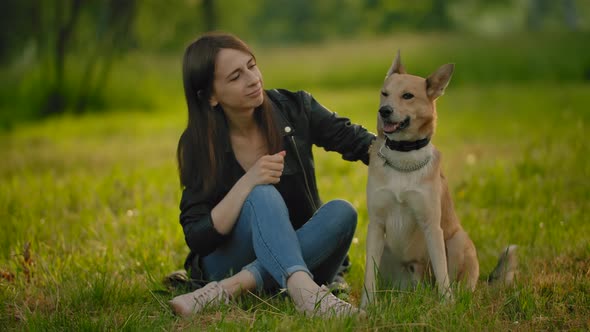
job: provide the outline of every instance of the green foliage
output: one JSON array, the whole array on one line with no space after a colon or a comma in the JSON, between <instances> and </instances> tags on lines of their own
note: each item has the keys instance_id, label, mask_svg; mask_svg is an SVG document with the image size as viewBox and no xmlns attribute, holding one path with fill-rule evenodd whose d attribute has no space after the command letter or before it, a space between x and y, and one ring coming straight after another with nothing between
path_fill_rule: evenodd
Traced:
<instances>
[{"instance_id":1,"label":"green foliage","mask_svg":"<svg viewBox=\"0 0 590 332\"><path fill-rule=\"evenodd\" d=\"M289 45L301 43L397 34L404 31L455 31L504 37L532 30L541 32L570 31L590 31L590 5L587 1L505 0L417 0L413 1L385 0L325 0L321 1L301 0L296 1L278 0L254 0L246 2L231 0L219 0L214 3L218 25L216 29L236 33L250 42L277 45ZM141 24L137 26L138 44L152 49L161 47L170 50L181 48L204 30L203 1L171 0L164 4L151 1L142 3L140 7ZM539 22L534 29L529 22L532 16ZM544 3L540 10L536 10L535 3ZM166 24L162 24L162 17L166 17Z\"/></svg>"},{"instance_id":2,"label":"green foliage","mask_svg":"<svg viewBox=\"0 0 590 332\"><path fill-rule=\"evenodd\" d=\"M9 38L0 52L0 63L10 62L18 52L24 52L25 56L21 65L31 69L23 72L16 78L21 81L31 80L31 73L41 72L40 78L31 82L35 87L35 91L28 94L24 98L35 100L29 113L39 117L63 113L67 110L72 110L78 113L85 111L89 104L96 107L100 102L104 86L107 82L114 59L122 52L129 48L131 31L136 9L135 0L115 1L83 1L79 0L65 1L8 1L5 5L9 10L0 12L0 18L8 18L8 22L15 20L20 22L9 28L18 38ZM75 69L70 66L71 58L76 58ZM76 76L71 78L71 72L82 71Z\"/></svg>"},{"instance_id":3,"label":"green foliage","mask_svg":"<svg viewBox=\"0 0 590 332\"><path fill-rule=\"evenodd\" d=\"M132 54L119 60L117 64L113 65L110 75L109 83L97 90L93 90L85 96L85 109L82 113L91 112L105 112L135 110L149 111L161 104L163 95L173 89L177 90L182 88L179 81L170 82L160 76L164 71L179 72L178 68L164 68L161 64L157 63L162 72L153 71L145 72L156 65L154 59L145 59L144 55ZM23 65L15 68L0 70L0 131L9 130L22 123L46 118L40 115L40 111L44 106L50 93L47 83L47 72L40 67L36 66L27 67ZM84 74L84 64L73 60L69 67L69 74L63 85L63 97L66 104L74 105L80 101L80 80ZM80 114L71 106L64 111L65 114Z\"/></svg>"},{"instance_id":4,"label":"green foliage","mask_svg":"<svg viewBox=\"0 0 590 332\"><path fill-rule=\"evenodd\" d=\"M17 0L5 0L0 3L0 13L3 13L0 20L0 63L4 63L11 59L19 49L26 45L27 38L33 31L32 27L28 25L20 27L20 29L13 29L17 27L22 19L27 16L32 12L32 4L23 4Z\"/></svg>"},{"instance_id":5,"label":"green foliage","mask_svg":"<svg viewBox=\"0 0 590 332\"><path fill-rule=\"evenodd\" d=\"M305 88L330 108L373 131L378 103L379 85L399 42L408 71L424 75L447 61L457 63L456 75L438 105L438 127L434 142L443 154L443 165L459 217L478 249L482 282L474 293L457 288L453 305L441 303L436 291L427 285L411 292L384 291L369 308L367 320L346 319L336 320L307 319L297 314L286 296L246 296L228 305L185 320L172 316L166 302L177 292L166 290L159 280L180 267L187 252L178 218L179 186L174 158L177 141L186 121L178 58L135 54L124 59L125 69L116 72L118 85L108 91L131 104L104 114L65 115L34 123L15 125L12 130L0 133L0 326L10 330L356 330L588 330L590 280L588 276L590 258L589 219L590 144L585 140L590 121L588 84L576 74L588 58L583 44L570 36L551 39L551 47L531 39L515 39L504 42L467 39L460 36L405 35L398 38L331 44L324 47L284 49L260 48L257 52L267 87ZM367 219L365 198L366 166L343 161L337 155L315 148L318 184L324 201L340 197L351 202L359 211L359 225L350 253L353 265L347 279L353 288L347 299L357 304L362 290ZM515 286L507 288L486 286L483 279L492 269L503 246L517 243L520 267ZM131 97L115 93L134 80L137 91ZM139 102L146 94L154 111L146 113ZM518 71L525 59L532 59L530 69ZM353 84L354 74L359 76L358 86Z\"/></svg>"},{"instance_id":6,"label":"green foliage","mask_svg":"<svg viewBox=\"0 0 590 332\"><path fill-rule=\"evenodd\" d=\"M590 44L584 42L590 35L582 33L536 34L521 34L503 38L485 37L469 34L450 34L432 33L422 35L418 44L414 34L401 34L387 38L328 43L322 48L311 46L295 48L287 47L271 53L255 49L263 69L268 66L274 70L264 70L267 85L279 85L297 89L313 87L348 88L363 86L379 87L383 81L384 73L383 68L389 67L396 52L400 50L406 68L411 72L425 77L445 62L456 63L457 69L453 77L453 85L475 84L490 84L524 82L577 82L587 80L590 73ZM292 65L302 69L298 71L292 71ZM576 56L563 56L570 53Z\"/></svg>"},{"instance_id":7,"label":"green foliage","mask_svg":"<svg viewBox=\"0 0 590 332\"><path fill-rule=\"evenodd\" d=\"M6 0L0 6L0 109L0 130L11 128L14 124L60 113L78 113L130 106L129 101L139 94L136 82L120 84L118 75L127 52L167 52L178 56L187 44L208 29L209 22L215 22L216 29L235 33L250 43L263 46L307 44L309 49L316 48L319 43L337 39L357 39L396 35L396 39L370 56L372 64L356 71L354 63L343 63L347 68L329 65L330 72L321 72L311 77L304 71L292 74L289 69L273 71L280 77L282 86L311 85L338 87L379 84L380 70L397 48L417 50L409 54L419 64L430 67L436 57L398 42L403 33L409 31L429 32L432 39L442 50L454 50L443 56L466 67L455 79L456 84L465 80L502 81L559 79L566 80L588 78L589 57L576 57L574 62L548 58L571 52L589 54L587 43L577 42L588 38L590 23L590 3L586 1L512 1L420 0L408 2L384 0L310 1L263 0L241 1L230 0L208 1L180 0L161 1L111 0L62 0L24 1ZM487 59L490 50L506 47L501 62L507 66L504 71L495 71L492 66L480 66L480 58ZM530 43L522 33L530 30L547 35L547 40L535 38ZM434 33L461 31L461 37L453 41ZM556 38L562 38L565 32L573 32L567 37L572 43L558 43L566 49L553 47ZM143 107L151 101L133 100L132 107ZM522 48L519 42L539 51L513 52ZM357 52L361 60L347 56L343 58L365 62L366 52ZM206 11L206 4L212 4L213 13ZM556 64L560 67L548 68L547 64ZM129 97L121 103L122 95Z\"/></svg>"}]
</instances>

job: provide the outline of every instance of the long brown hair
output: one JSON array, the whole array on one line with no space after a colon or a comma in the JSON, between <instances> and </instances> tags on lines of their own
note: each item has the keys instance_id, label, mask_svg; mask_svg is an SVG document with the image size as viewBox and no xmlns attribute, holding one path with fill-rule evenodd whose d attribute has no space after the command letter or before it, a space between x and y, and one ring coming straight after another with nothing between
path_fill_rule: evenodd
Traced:
<instances>
[{"instance_id":1,"label":"long brown hair","mask_svg":"<svg viewBox=\"0 0 590 332\"><path fill-rule=\"evenodd\" d=\"M221 49L233 49L245 52L255 57L247 44L233 35L225 33L206 33L188 46L185 51L183 61L183 79L184 89L188 110L188 123L179 140L177 151L178 167L181 185L185 187L191 187L203 190L208 193L216 189L221 182L227 161L225 147L229 145L229 136L226 118L219 105L213 108L209 101L213 92L213 87L216 59L217 55ZM269 153L276 153L282 149L282 140L275 121L271 104L264 92L264 102L256 109L254 114L255 120L261 129L266 141Z\"/></svg>"}]
</instances>

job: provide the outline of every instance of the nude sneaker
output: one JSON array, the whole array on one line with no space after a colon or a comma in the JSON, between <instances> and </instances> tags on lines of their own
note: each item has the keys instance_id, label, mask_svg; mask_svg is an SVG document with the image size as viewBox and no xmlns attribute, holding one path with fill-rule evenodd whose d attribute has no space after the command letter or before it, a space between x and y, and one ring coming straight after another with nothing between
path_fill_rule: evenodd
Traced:
<instances>
[{"instance_id":1,"label":"nude sneaker","mask_svg":"<svg viewBox=\"0 0 590 332\"><path fill-rule=\"evenodd\" d=\"M299 305L296 304L296 310L307 316L323 317L327 318L334 317L343 317L355 315L359 315L359 317L365 317L366 313L362 310L357 308L349 303L344 301L333 295L325 285L322 285L318 293L310 295L304 300L303 304Z\"/></svg>"},{"instance_id":2,"label":"nude sneaker","mask_svg":"<svg viewBox=\"0 0 590 332\"><path fill-rule=\"evenodd\" d=\"M214 307L224 303L229 303L230 297L226 290L221 287L217 282L213 281L201 288L189 293L178 296L169 301L169 303L176 314L183 317L187 317L200 312L207 307Z\"/></svg>"}]
</instances>

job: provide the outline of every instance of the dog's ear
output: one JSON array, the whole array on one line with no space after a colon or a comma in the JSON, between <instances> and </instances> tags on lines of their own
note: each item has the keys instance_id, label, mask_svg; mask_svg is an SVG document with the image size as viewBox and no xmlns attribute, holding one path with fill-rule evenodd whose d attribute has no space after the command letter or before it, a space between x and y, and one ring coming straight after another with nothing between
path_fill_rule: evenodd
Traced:
<instances>
[{"instance_id":1,"label":"dog's ear","mask_svg":"<svg viewBox=\"0 0 590 332\"><path fill-rule=\"evenodd\" d=\"M400 74L405 74L407 73L401 62L401 59L400 50L398 50L396 57L393 62L392 65L386 75L386 79L390 76L395 73Z\"/></svg>"},{"instance_id":2,"label":"dog's ear","mask_svg":"<svg viewBox=\"0 0 590 332\"><path fill-rule=\"evenodd\" d=\"M438 69L426 79L426 83L427 95L432 101L444 94L444 90L448 85L452 76L454 69L454 64L445 64Z\"/></svg>"}]
</instances>

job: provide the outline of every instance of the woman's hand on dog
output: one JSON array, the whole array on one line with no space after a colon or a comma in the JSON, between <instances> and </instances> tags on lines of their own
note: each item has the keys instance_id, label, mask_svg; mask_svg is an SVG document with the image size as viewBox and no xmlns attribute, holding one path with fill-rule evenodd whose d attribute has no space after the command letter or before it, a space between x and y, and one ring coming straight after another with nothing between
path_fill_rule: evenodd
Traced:
<instances>
[{"instance_id":1,"label":"woman's hand on dog","mask_svg":"<svg viewBox=\"0 0 590 332\"><path fill-rule=\"evenodd\" d=\"M270 184L275 184L279 182L283 171L285 151L284 150L275 154L262 156L256 162L247 172L244 176L247 178L249 184L253 187L257 185Z\"/></svg>"}]
</instances>

